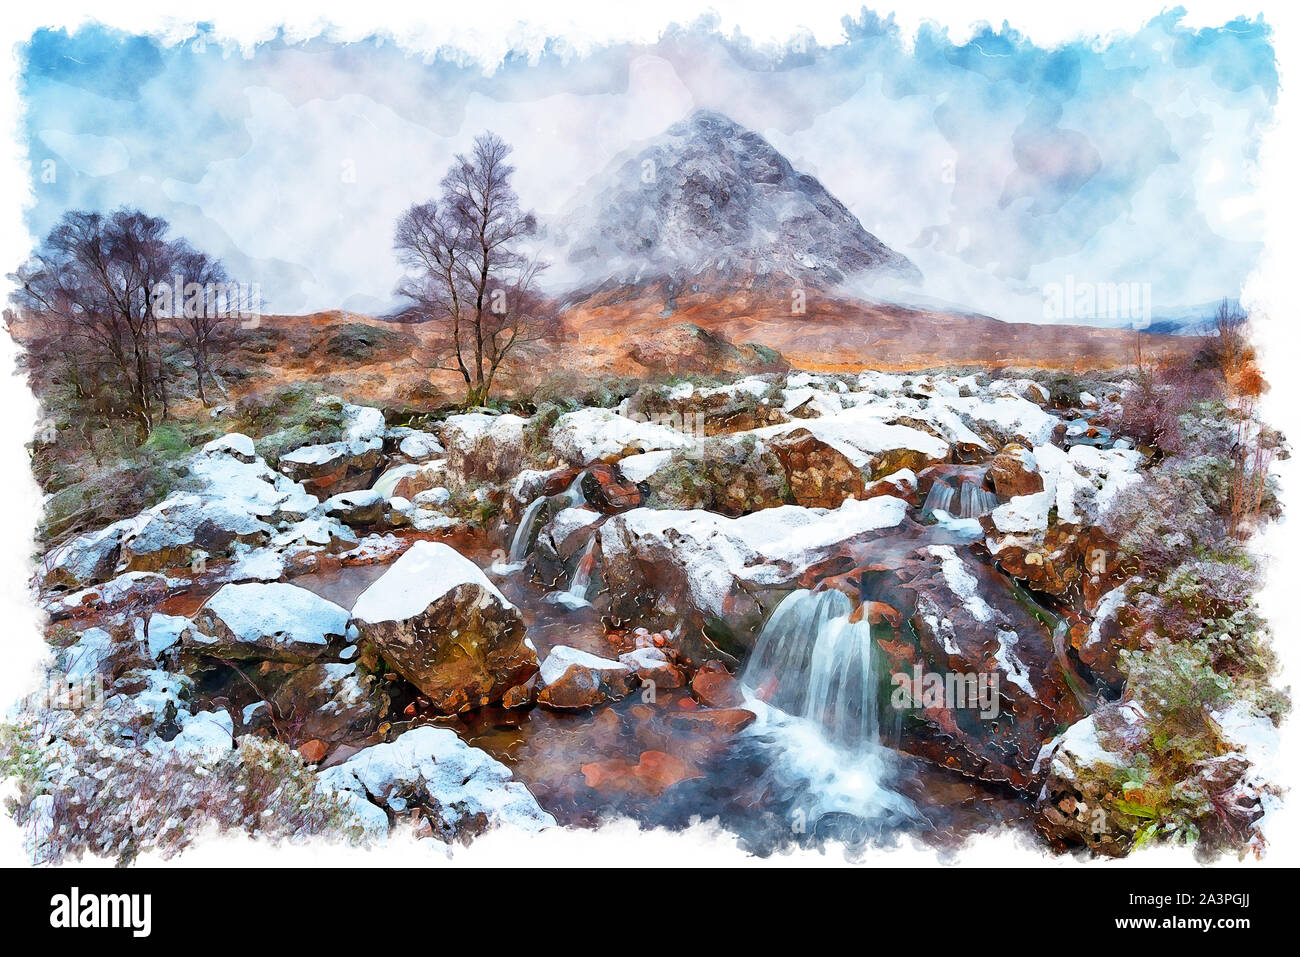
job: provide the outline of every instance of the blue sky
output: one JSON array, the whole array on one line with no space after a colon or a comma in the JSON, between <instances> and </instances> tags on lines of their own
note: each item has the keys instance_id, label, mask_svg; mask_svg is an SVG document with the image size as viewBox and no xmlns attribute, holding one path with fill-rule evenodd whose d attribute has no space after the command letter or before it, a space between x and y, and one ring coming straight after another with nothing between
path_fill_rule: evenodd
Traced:
<instances>
[{"instance_id":1,"label":"blue sky","mask_svg":"<svg viewBox=\"0 0 1300 957\"><path fill-rule=\"evenodd\" d=\"M656 44L605 46L578 57L558 38L541 57L512 56L491 72L455 51L415 55L382 36L352 44L270 41L251 51L224 46L202 30L175 46L98 27L37 33L23 49L24 134L34 177L28 228L42 236L66 209L136 206L169 219L181 235L225 260L235 278L260 284L269 311L387 310L399 270L391 252L392 222L409 203L431 197L451 157L487 128L516 145L517 187L524 202L544 216L559 212L605 164L698 108L716 109L763 134L801 170L815 174L875 235L916 261L926 278L918 294L1009 319L1042 321L1044 287L1061 283L1149 283L1157 314L1238 293L1261 251L1263 215L1255 190L1257 145L1276 101L1278 78L1267 25L1241 18L1213 30L1184 27L1180 10L1166 13L1135 33L1041 49L1006 26L981 28L959 44L938 24L905 38L888 17L866 11L845 21L843 41L826 47L796 38L783 48L757 47L736 34L720 35L708 21L667 29Z\"/></svg>"}]
</instances>

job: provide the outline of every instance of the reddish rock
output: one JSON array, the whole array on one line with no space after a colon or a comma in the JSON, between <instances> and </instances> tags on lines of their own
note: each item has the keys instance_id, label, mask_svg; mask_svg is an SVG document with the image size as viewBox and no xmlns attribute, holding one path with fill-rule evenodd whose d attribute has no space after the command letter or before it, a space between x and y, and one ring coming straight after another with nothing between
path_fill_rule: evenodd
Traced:
<instances>
[{"instance_id":1,"label":"reddish rock","mask_svg":"<svg viewBox=\"0 0 1300 957\"><path fill-rule=\"evenodd\" d=\"M692 691L701 702L710 707L729 708L743 704L744 698L739 683L719 661L708 661L698 670L691 683Z\"/></svg>"},{"instance_id":2,"label":"reddish rock","mask_svg":"<svg viewBox=\"0 0 1300 957\"><path fill-rule=\"evenodd\" d=\"M680 710L668 713L665 717L665 722L675 727L710 736L730 736L750 725L756 718L754 712L741 708L700 709L700 708Z\"/></svg>"},{"instance_id":3,"label":"reddish rock","mask_svg":"<svg viewBox=\"0 0 1300 957\"><path fill-rule=\"evenodd\" d=\"M328 746L322 741L318 739L311 739L299 745L297 749L299 754L307 763L314 764L319 763L325 756L328 750Z\"/></svg>"},{"instance_id":4,"label":"reddish rock","mask_svg":"<svg viewBox=\"0 0 1300 957\"><path fill-rule=\"evenodd\" d=\"M790 490L796 504L807 507L838 508L847 498L859 498L863 496L865 485L863 473L838 450L814 436L808 429L799 428L772 440L771 446L785 471Z\"/></svg>"},{"instance_id":5,"label":"reddish rock","mask_svg":"<svg viewBox=\"0 0 1300 957\"><path fill-rule=\"evenodd\" d=\"M604 792L636 793L657 796L681 781L702 776L700 772L679 758L665 752L656 750L648 750L641 753L638 763L634 765L625 759L619 758L584 765L581 769L588 787Z\"/></svg>"},{"instance_id":6,"label":"reddish rock","mask_svg":"<svg viewBox=\"0 0 1300 957\"><path fill-rule=\"evenodd\" d=\"M587 501L594 509L605 514L612 514L637 507L642 504L643 496L637 485L625 479L616 466L604 464L595 464L588 467L582 482L582 490Z\"/></svg>"},{"instance_id":7,"label":"reddish rock","mask_svg":"<svg viewBox=\"0 0 1300 957\"><path fill-rule=\"evenodd\" d=\"M579 710L592 707L605 701L622 698L631 690L637 680L634 671L623 663L606 659L563 645L553 648L542 664L538 682L537 703L546 707L563 710Z\"/></svg>"},{"instance_id":8,"label":"reddish rock","mask_svg":"<svg viewBox=\"0 0 1300 957\"><path fill-rule=\"evenodd\" d=\"M1037 470L1037 462L1030 450L1017 443L1010 443L1002 448L992 459L989 466L987 477L995 492L1003 498L1032 494L1042 491L1044 487L1042 476Z\"/></svg>"}]
</instances>

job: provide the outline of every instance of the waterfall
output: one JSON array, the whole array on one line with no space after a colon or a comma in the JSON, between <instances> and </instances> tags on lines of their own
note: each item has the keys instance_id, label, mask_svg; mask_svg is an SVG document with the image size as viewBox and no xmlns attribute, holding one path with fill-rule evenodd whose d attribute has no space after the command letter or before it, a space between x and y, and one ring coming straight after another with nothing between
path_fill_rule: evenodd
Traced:
<instances>
[{"instance_id":1,"label":"waterfall","mask_svg":"<svg viewBox=\"0 0 1300 957\"><path fill-rule=\"evenodd\" d=\"M557 496L540 495L531 502L524 511L511 543L509 554L509 563L513 565L522 563L526 558L533 543L533 531L538 514L550 498L562 498L566 507L574 507L584 504L586 500L581 488L582 480L587 472L583 471L579 473L565 490Z\"/></svg>"},{"instance_id":2,"label":"waterfall","mask_svg":"<svg viewBox=\"0 0 1300 957\"><path fill-rule=\"evenodd\" d=\"M532 543L532 531L539 513L546 503L548 497L543 495L537 497L528 505L523 514L512 541L509 553L509 563L514 564L523 562Z\"/></svg>"},{"instance_id":3,"label":"waterfall","mask_svg":"<svg viewBox=\"0 0 1300 957\"><path fill-rule=\"evenodd\" d=\"M935 511L943 511L951 515L952 501L955 495L955 489L946 482L936 480L932 485L922 507L922 515L932 517Z\"/></svg>"},{"instance_id":4,"label":"waterfall","mask_svg":"<svg viewBox=\"0 0 1300 957\"><path fill-rule=\"evenodd\" d=\"M992 511L999 503L997 496L981 486L970 482L964 482L961 486L958 517L966 519L973 518L978 518Z\"/></svg>"},{"instance_id":5,"label":"waterfall","mask_svg":"<svg viewBox=\"0 0 1300 957\"><path fill-rule=\"evenodd\" d=\"M856 754L873 748L878 738L877 683L873 668L874 646L868 621L850 622L853 605L843 593L833 590L818 592L795 590L780 603L762 630L742 677L742 683L757 696L788 715L803 718L820 729L827 741Z\"/></svg>"},{"instance_id":6,"label":"waterfall","mask_svg":"<svg viewBox=\"0 0 1300 957\"><path fill-rule=\"evenodd\" d=\"M576 567L567 592L572 598L582 602L586 601L595 564L595 551L598 540L593 534Z\"/></svg>"},{"instance_id":7,"label":"waterfall","mask_svg":"<svg viewBox=\"0 0 1300 957\"><path fill-rule=\"evenodd\" d=\"M923 517L934 517L935 512L942 511L952 518L969 519L978 518L992 511L999 503L997 496L980 485L972 482L961 482L959 490L945 481L936 480L931 487L922 507Z\"/></svg>"}]
</instances>

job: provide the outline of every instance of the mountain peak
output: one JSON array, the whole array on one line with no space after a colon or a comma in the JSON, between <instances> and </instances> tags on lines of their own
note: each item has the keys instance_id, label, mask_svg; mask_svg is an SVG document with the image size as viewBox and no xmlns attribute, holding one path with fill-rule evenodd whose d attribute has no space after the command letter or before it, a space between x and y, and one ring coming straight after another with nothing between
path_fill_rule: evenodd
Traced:
<instances>
[{"instance_id":1,"label":"mountain peak","mask_svg":"<svg viewBox=\"0 0 1300 957\"><path fill-rule=\"evenodd\" d=\"M709 279L730 285L787 284L832 288L851 278L887 274L915 279L920 276L911 262L875 237L815 177L798 171L761 135L712 110L696 110L638 151L620 156L586 187L581 202L561 219L557 233L569 263L582 269L586 282Z\"/></svg>"}]
</instances>

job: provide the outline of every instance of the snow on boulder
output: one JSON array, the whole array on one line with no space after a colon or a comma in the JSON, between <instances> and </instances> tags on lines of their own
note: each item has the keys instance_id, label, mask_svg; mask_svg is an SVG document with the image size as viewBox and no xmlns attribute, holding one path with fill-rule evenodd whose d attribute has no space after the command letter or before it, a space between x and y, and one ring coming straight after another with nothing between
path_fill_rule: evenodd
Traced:
<instances>
[{"instance_id":1,"label":"snow on boulder","mask_svg":"<svg viewBox=\"0 0 1300 957\"><path fill-rule=\"evenodd\" d=\"M773 438L803 431L810 433L817 441L833 449L868 480L906 467L918 472L930 465L946 461L949 454L949 443L929 433L905 425L889 424L882 421L879 411L865 406L851 408L830 416L794 422L755 430L752 434L761 438Z\"/></svg>"},{"instance_id":2,"label":"snow on boulder","mask_svg":"<svg viewBox=\"0 0 1300 957\"><path fill-rule=\"evenodd\" d=\"M195 616L193 629L182 634L181 649L199 656L247 660L266 660L303 663L330 656L344 646L349 616L346 609L303 588L284 582L258 583L226 584L210 598Z\"/></svg>"},{"instance_id":3,"label":"snow on boulder","mask_svg":"<svg viewBox=\"0 0 1300 957\"><path fill-rule=\"evenodd\" d=\"M570 646L559 645L552 648L540 667L537 700L539 704L555 709L572 710L588 708L603 701L620 699L630 691L635 683L634 667L622 662L603 658Z\"/></svg>"},{"instance_id":4,"label":"snow on boulder","mask_svg":"<svg viewBox=\"0 0 1300 957\"><path fill-rule=\"evenodd\" d=\"M626 455L656 451L691 448L697 443L694 437L663 424L626 417L604 408L585 408L560 416L550 434L551 447L559 458L573 465L582 466L593 462L620 459Z\"/></svg>"},{"instance_id":5,"label":"snow on boulder","mask_svg":"<svg viewBox=\"0 0 1300 957\"><path fill-rule=\"evenodd\" d=\"M43 563L40 572L45 587L78 587L105 582L113 577L119 561L123 537L136 526L134 520L122 520L97 531L79 535L52 551Z\"/></svg>"},{"instance_id":6,"label":"snow on boulder","mask_svg":"<svg viewBox=\"0 0 1300 957\"><path fill-rule=\"evenodd\" d=\"M645 481L669 463L672 459L672 450L660 450L627 456L619 461L618 465L625 478L629 481L636 483Z\"/></svg>"},{"instance_id":7,"label":"snow on boulder","mask_svg":"<svg viewBox=\"0 0 1300 957\"><path fill-rule=\"evenodd\" d=\"M500 699L507 689L525 682L537 669L537 655L526 642L523 617L474 563L443 542L417 541L357 599L351 613L363 639L373 642L387 661L430 700L436 709L449 714L475 708Z\"/></svg>"},{"instance_id":8,"label":"snow on boulder","mask_svg":"<svg viewBox=\"0 0 1300 957\"><path fill-rule=\"evenodd\" d=\"M171 497L136 517L132 531L123 537L122 562L131 571L152 571L189 565L197 552L213 557L229 554L235 544L260 545L269 539L275 529L248 510L245 503L219 499L210 499L196 494L182 493Z\"/></svg>"},{"instance_id":9,"label":"snow on boulder","mask_svg":"<svg viewBox=\"0 0 1300 957\"><path fill-rule=\"evenodd\" d=\"M948 397L943 401L966 420L975 431L997 440L998 444L1008 441L1015 441L1035 447L1048 443L1059 420L1035 403L1018 395L1002 395L994 398L972 397Z\"/></svg>"},{"instance_id":10,"label":"snow on boulder","mask_svg":"<svg viewBox=\"0 0 1300 957\"><path fill-rule=\"evenodd\" d=\"M865 501L850 499L834 510L782 505L734 518L702 510L665 510L640 508L612 517L600 528L603 571L617 615L640 618L651 605L669 615L683 615L694 620L684 633L698 633L699 626L719 627L742 640L761 623L764 608L754 599L754 591L787 587L805 570L840 545L898 526L906 517L907 503L891 496L878 496Z\"/></svg>"},{"instance_id":11,"label":"snow on boulder","mask_svg":"<svg viewBox=\"0 0 1300 957\"><path fill-rule=\"evenodd\" d=\"M205 444L201 451L205 456L228 455L245 463L252 463L257 457L253 440L248 436L241 433L231 433L212 440Z\"/></svg>"},{"instance_id":12,"label":"snow on boulder","mask_svg":"<svg viewBox=\"0 0 1300 957\"><path fill-rule=\"evenodd\" d=\"M427 432L412 432L404 437L401 441L398 448L399 453L407 459L414 463L424 462L441 455L445 454L445 450L437 436Z\"/></svg>"},{"instance_id":13,"label":"snow on boulder","mask_svg":"<svg viewBox=\"0 0 1300 957\"><path fill-rule=\"evenodd\" d=\"M524 428L529 420L513 414L493 415L481 411L449 416L442 425L442 440L446 449L448 469L455 480L466 483L481 480L500 482L518 473L524 450Z\"/></svg>"},{"instance_id":14,"label":"snow on boulder","mask_svg":"<svg viewBox=\"0 0 1300 957\"><path fill-rule=\"evenodd\" d=\"M351 526L368 526L377 524L383 521L389 509L388 500L380 491L372 489L340 493L328 499L323 505L323 510L327 516L337 519Z\"/></svg>"},{"instance_id":15,"label":"snow on boulder","mask_svg":"<svg viewBox=\"0 0 1300 957\"><path fill-rule=\"evenodd\" d=\"M450 729L425 726L406 731L393 741L363 749L343 763L319 774L322 781L333 788L365 796L400 813L413 804L425 804L439 826L440 836L449 839L460 835L464 829L502 826L534 831L556 824L551 815L542 810L524 784L513 780L511 770L484 752L465 743Z\"/></svg>"},{"instance_id":16,"label":"snow on boulder","mask_svg":"<svg viewBox=\"0 0 1300 957\"><path fill-rule=\"evenodd\" d=\"M281 472L300 483L310 492L319 496L327 496L341 492L367 488L383 464L382 441L338 441L323 444L304 446L280 456L278 466Z\"/></svg>"}]
</instances>

